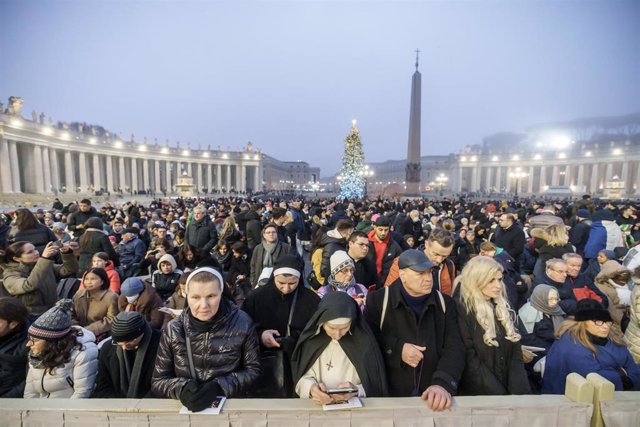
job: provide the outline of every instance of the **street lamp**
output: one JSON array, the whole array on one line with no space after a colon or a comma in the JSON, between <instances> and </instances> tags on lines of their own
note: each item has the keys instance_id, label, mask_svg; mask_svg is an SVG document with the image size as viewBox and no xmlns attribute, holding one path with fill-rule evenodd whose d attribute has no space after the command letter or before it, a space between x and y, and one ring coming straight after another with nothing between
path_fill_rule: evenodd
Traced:
<instances>
[{"instance_id":1,"label":"street lamp","mask_svg":"<svg viewBox=\"0 0 640 427\"><path fill-rule=\"evenodd\" d=\"M516 181L515 194L516 199L518 196L518 191L521 179L527 177L529 173L522 171L521 167L517 167L514 171L509 173L509 177L511 178L515 178Z\"/></svg>"},{"instance_id":2,"label":"street lamp","mask_svg":"<svg viewBox=\"0 0 640 427\"><path fill-rule=\"evenodd\" d=\"M440 194L441 198L443 194L443 189L447 182L448 182L448 178L444 173L440 173L435 179L436 181L440 186Z\"/></svg>"},{"instance_id":3,"label":"street lamp","mask_svg":"<svg viewBox=\"0 0 640 427\"><path fill-rule=\"evenodd\" d=\"M365 165L359 172L359 175L363 177L364 181L364 196L365 200L367 198L368 182L368 178L373 176L375 172L371 169L370 169L369 165Z\"/></svg>"}]
</instances>

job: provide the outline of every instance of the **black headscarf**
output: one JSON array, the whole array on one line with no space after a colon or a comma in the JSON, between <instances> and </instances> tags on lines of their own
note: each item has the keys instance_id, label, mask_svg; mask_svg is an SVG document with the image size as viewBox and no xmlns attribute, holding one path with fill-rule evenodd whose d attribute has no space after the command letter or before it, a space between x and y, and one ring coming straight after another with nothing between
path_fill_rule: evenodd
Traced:
<instances>
[{"instance_id":1,"label":"black headscarf","mask_svg":"<svg viewBox=\"0 0 640 427\"><path fill-rule=\"evenodd\" d=\"M367 397L383 397L388 395L384 361L376 339L374 335L364 320L356 302L348 294L341 292L333 292L325 295L320 302L316 311L307 324L298 341L292 357L292 368L294 384L308 371L331 341L331 339L320 326L325 323L338 318L347 318L351 319L350 331L338 341L340 345L355 368L365 390Z\"/></svg>"}]
</instances>

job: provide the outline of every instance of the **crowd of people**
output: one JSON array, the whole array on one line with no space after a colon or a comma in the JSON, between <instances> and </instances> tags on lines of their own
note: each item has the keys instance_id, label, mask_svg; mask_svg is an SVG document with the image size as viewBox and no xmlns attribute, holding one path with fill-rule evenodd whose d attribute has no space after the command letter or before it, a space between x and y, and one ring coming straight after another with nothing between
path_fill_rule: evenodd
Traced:
<instances>
[{"instance_id":1,"label":"crowd of people","mask_svg":"<svg viewBox=\"0 0 640 427\"><path fill-rule=\"evenodd\" d=\"M635 245L640 237L640 224L633 204L593 200L586 194L581 200L546 203L533 200L474 201L470 200L268 200L245 198L156 199L146 206L134 202L96 207L89 198L65 206L57 200L51 209L18 209L0 215L1 278L0 295L0 398L176 398L194 412L209 407L216 397L308 398L319 404L341 403L353 397L421 396L434 411L449 408L455 395L562 394L569 373L598 373L615 384L616 390L640 390L640 255Z\"/></svg>"}]
</instances>

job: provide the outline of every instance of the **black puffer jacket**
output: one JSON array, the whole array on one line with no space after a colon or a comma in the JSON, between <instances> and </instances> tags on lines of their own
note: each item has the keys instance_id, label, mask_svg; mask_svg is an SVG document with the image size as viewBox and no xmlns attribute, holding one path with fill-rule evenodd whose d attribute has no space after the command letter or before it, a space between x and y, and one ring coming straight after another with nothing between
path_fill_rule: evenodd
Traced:
<instances>
[{"instance_id":1,"label":"black puffer jacket","mask_svg":"<svg viewBox=\"0 0 640 427\"><path fill-rule=\"evenodd\" d=\"M26 345L28 337L27 332L29 325L25 324L21 330L16 331L10 335L0 338L0 398L22 398L24 393L26 373L27 373L28 349Z\"/></svg>"},{"instance_id":2,"label":"black puffer jacket","mask_svg":"<svg viewBox=\"0 0 640 427\"><path fill-rule=\"evenodd\" d=\"M199 333L194 331L189 322L189 309L185 309L181 315L170 322L161 339L152 380L152 393L159 397L178 399L184 385L192 379L189 370L186 342L186 333L190 336L195 370L198 381L203 382L213 379L220 385L226 397L238 397L244 394L261 374L258 340L254 325L250 317L227 299L223 298L220 304L221 313L217 316L211 331Z\"/></svg>"}]
</instances>

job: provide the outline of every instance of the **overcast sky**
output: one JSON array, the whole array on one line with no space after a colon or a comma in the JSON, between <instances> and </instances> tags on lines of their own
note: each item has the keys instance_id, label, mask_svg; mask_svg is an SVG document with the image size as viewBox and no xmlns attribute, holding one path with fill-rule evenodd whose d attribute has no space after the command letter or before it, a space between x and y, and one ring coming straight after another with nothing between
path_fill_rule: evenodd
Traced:
<instances>
[{"instance_id":1,"label":"overcast sky","mask_svg":"<svg viewBox=\"0 0 640 427\"><path fill-rule=\"evenodd\" d=\"M266 153L283 160L304 160L321 168L324 177L340 169L344 140L354 118L358 120L367 162L406 158L411 78L414 71L415 49L419 47L422 78L422 154L448 154L500 131L522 132L528 125L590 116L626 114L640 111L640 1L548 1L544 0L383 2L367 1L256 1L68 1L0 0L0 98L6 105L9 95L23 96L25 118L33 109L61 121L83 121L125 134L186 144L239 147L251 141Z\"/></svg>"}]
</instances>

